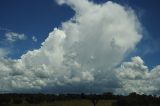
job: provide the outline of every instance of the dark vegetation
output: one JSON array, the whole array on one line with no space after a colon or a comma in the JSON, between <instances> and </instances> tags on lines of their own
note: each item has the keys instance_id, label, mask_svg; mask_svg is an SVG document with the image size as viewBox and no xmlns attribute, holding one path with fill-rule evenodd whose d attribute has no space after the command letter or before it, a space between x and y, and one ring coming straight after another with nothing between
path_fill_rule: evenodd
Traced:
<instances>
[{"instance_id":1,"label":"dark vegetation","mask_svg":"<svg viewBox=\"0 0 160 106\"><path fill-rule=\"evenodd\" d=\"M126 96L118 95L114 95L111 93L105 93L100 95L96 94L85 94L81 93L83 94L61 94L57 95L51 94L0 94L0 106L33 106L37 104L40 104L36 106L68 106L66 101L70 101L70 106L79 106L78 104L82 102L84 103L80 105L88 106L127 106L160 106L160 97L158 97L150 95L141 95L134 93L132 93ZM64 102L60 104L56 104L57 100L59 102ZM77 104L75 105L73 102L73 105L71 104L72 102L73 101ZM110 102L110 104L107 104L107 102ZM46 104L44 105L39 105L41 104ZM47 104L51 104L52 105L47 105ZM26 105L27 104L29 105Z\"/></svg>"}]
</instances>

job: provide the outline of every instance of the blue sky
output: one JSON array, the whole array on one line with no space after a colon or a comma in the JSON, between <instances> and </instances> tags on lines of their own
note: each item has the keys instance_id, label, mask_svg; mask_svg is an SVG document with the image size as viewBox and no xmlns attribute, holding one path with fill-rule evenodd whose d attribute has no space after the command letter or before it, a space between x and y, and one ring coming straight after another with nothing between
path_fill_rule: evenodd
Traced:
<instances>
[{"instance_id":1,"label":"blue sky","mask_svg":"<svg viewBox=\"0 0 160 106\"><path fill-rule=\"evenodd\" d=\"M8 29L14 32L20 33L24 33L29 39L27 41L23 42L18 42L14 44L14 48L19 49L20 51L20 53L13 53L15 54L10 57L15 58L19 58L20 54L21 55L28 50L36 48L39 48L42 41L43 42L45 40L48 35L48 33L52 31L54 27L60 26L61 22L65 21L71 17L72 15L73 17L73 11L69 8L65 6L63 7L58 6L53 0L46 0L48 1L40 0L17 0L13 1L7 0L1 0L0 3L0 25L2 29ZM36 36L38 40L38 42L34 43L30 40L32 36ZM4 33L6 33L6 30L1 30L0 32L1 36L0 40L4 39Z\"/></svg>"},{"instance_id":2,"label":"blue sky","mask_svg":"<svg viewBox=\"0 0 160 106\"><path fill-rule=\"evenodd\" d=\"M113 2L108 2L108 0L85 0L81 3L77 0L57 0L59 4L54 0L0 0L0 53L1 59L0 66L5 69L0 69L0 72L3 73L0 86L7 86L11 83L12 88L11 91L18 90L23 91L24 89L34 87L34 89L41 89L43 91L58 89L62 92L66 86L66 90L87 91L88 87L92 87L97 84L103 86L100 88L91 89L96 92L100 89L104 91L105 87L110 85L113 88L118 86L119 80L124 81L122 89L126 92L135 91L145 93L151 91L155 93L155 89L159 89L158 85L159 81L155 73L160 70L160 55L160 35L159 37L160 32L159 28L160 22L160 16L159 12L160 8L160 1L156 0L110 0ZM148 73L157 83L151 85L154 89L145 89L147 85L142 82L148 78ZM130 89L128 85L133 86L139 78L143 80L139 84L143 86L139 88L135 86L135 89ZM107 30L103 32L101 29L106 28L110 29L108 18L115 28L111 29L111 33ZM123 70L119 74L121 78L117 77L116 73L110 71L113 70ZM133 83L125 82L129 79L127 78L134 79ZM142 40L139 34L139 29L142 29ZM94 13L89 9L94 9L100 13ZM96 17L96 14L98 14L92 24L92 15ZM105 22L100 22L102 21L101 17L106 17ZM73 43L73 41L78 39L81 41L77 43ZM8 79L5 83L5 76L9 75ZM107 88L108 91L115 91L111 88ZM133 19L137 16L139 21ZM63 1L64 5L62 5L59 1ZM123 23L117 24L117 20ZM52 82L56 86L50 86ZM63 86L64 88L59 89L59 86ZM98 80L102 77L105 80ZM68 83L72 85L72 89L68 84ZM101 38L97 37L99 33ZM49 81L44 80L47 77ZM135 13L135 14L131 12L132 9ZM110 14L112 18L111 18L107 15ZM87 11L83 11L84 7ZM142 26L138 26L140 22ZM135 71L132 74L131 70ZM95 2L93 4L89 1ZM31 81L33 85L29 84ZM97 9L97 5L100 7ZM109 8L115 8L113 10ZM107 14L106 11L110 11ZM93 32L91 28L94 28ZM120 90L115 92L121 92ZM131 73L131 75L127 74ZM144 87L144 89L140 89Z\"/></svg>"}]
</instances>

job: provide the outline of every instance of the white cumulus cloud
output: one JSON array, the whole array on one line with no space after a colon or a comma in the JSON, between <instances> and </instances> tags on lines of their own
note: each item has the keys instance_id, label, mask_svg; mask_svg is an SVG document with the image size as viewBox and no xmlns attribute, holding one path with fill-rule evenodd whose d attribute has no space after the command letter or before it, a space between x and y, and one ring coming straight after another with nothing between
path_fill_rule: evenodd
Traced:
<instances>
[{"instance_id":1,"label":"white cumulus cloud","mask_svg":"<svg viewBox=\"0 0 160 106\"><path fill-rule=\"evenodd\" d=\"M31 92L35 91L56 92L104 92L111 91L119 93L128 93L133 91L146 93L146 91L150 91L157 90L159 82L156 76L159 71L159 67L155 68L152 73L149 72L147 66L145 66L143 60L139 57L134 57L131 62L124 62L121 67L115 69L115 67L121 63L128 53L132 52L135 48L137 43L142 39L141 31L141 27L136 15L132 9L123 6L116 3L111 2L107 2L103 4L99 5L94 3L87 0L57 0L60 5L66 4L72 8L75 12L75 16L69 20L65 22L58 28L54 28L47 38L42 44L40 48L32 51L28 51L27 53L22 55L20 59L16 60L8 59L1 59L0 64L2 68L0 70L1 75L0 80L0 87L12 92L18 91L21 92L27 91ZM152 84L151 88L145 88L148 78L153 80L157 84ZM11 41L15 41L13 37L8 37ZM132 89L131 86L135 86Z\"/></svg>"},{"instance_id":2,"label":"white cumulus cloud","mask_svg":"<svg viewBox=\"0 0 160 106\"><path fill-rule=\"evenodd\" d=\"M121 93L126 94L132 92L136 92L142 94L157 94L159 95L160 83L159 84L160 78L159 80L160 70L160 66L156 66L156 67L150 70L149 69L144 63L144 62L138 55L137 57L133 57L131 60L131 62L126 62L122 63L121 67L117 68L117 75L119 80L120 80L122 87L123 88L117 89L118 94L119 93Z\"/></svg>"}]
</instances>

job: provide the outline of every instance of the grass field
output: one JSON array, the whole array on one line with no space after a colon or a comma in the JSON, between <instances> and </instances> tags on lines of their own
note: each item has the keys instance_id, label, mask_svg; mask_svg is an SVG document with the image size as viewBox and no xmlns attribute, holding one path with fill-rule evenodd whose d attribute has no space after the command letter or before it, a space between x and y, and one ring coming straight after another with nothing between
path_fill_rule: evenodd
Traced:
<instances>
[{"instance_id":1,"label":"grass field","mask_svg":"<svg viewBox=\"0 0 160 106\"><path fill-rule=\"evenodd\" d=\"M25 103L21 104L12 104L9 106L94 106L90 100L63 100L59 101L55 101L51 103L47 103L35 104L29 104ZM99 100L97 104L95 105L98 106L112 106L112 103L116 101L112 100Z\"/></svg>"}]
</instances>

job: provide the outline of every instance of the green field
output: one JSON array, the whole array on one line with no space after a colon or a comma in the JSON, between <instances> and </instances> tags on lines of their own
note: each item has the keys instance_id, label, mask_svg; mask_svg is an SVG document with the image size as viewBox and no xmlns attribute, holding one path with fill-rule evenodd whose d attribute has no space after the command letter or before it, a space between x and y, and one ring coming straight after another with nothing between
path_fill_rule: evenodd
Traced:
<instances>
[{"instance_id":1,"label":"green field","mask_svg":"<svg viewBox=\"0 0 160 106\"><path fill-rule=\"evenodd\" d=\"M55 101L51 103L44 103L46 102L39 104L29 104L25 103L19 104L12 104L9 106L94 106L90 100L62 100L60 101ZM97 104L95 105L98 106L112 106L112 103L116 102L113 100L99 100Z\"/></svg>"}]
</instances>

